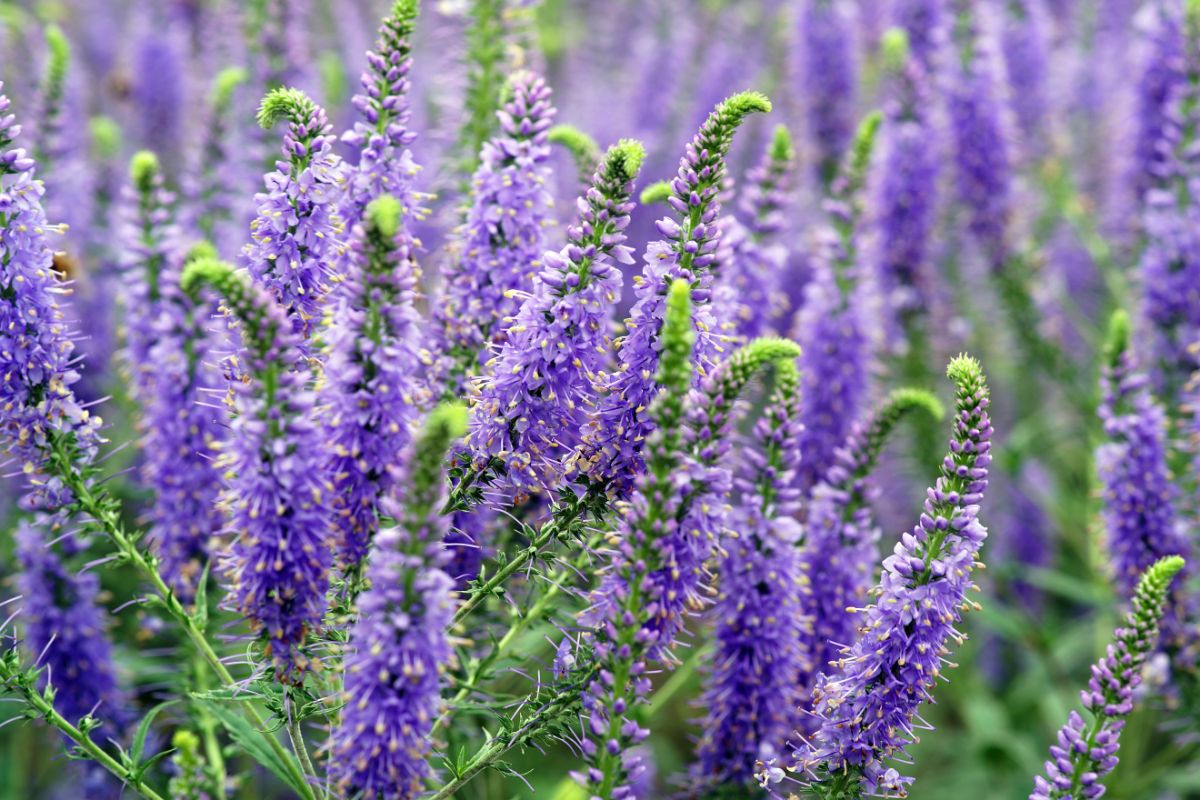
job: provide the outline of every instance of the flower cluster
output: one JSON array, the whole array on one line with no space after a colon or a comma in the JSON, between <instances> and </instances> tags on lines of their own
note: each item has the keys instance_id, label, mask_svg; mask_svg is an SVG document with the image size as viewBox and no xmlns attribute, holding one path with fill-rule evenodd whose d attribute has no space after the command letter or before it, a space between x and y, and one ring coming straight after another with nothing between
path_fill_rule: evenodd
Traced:
<instances>
[{"instance_id":1,"label":"flower cluster","mask_svg":"<svg viewBox=\"0 0 1200 800\"><path fill-rule=\"evenodd\" d=\"M507 480L517 495L550 490L561 483L566 459L578 444L585 413L593 403L592 384L602 367L609 321L620 293L622 278L616 263L632 263L623 233L630 219L632 187L645 153L638 142L624 141L611 147L595 174L592 184L578 204L580 219L567 230L568 243L560 252L543 255L544 268L506 331L506 341L481 386L474 408L469 445L480 469L493 457L502 460Z\"/></svg>"},{"instance_id":2,"label":"flower cluster","mask_svg":"<svg viewBox=\"0 0 1200 800\"><path fill-rule=\"evenodd\" d=\"M183 289L194 296L209 285L222 296L227 315L237 327L243 344L238 354L247 376L233 379L229 447L221 455L226 481L224 503L233 537L223 569L232 583L231 602L263 639L280 681L300 681L310 662L302 650L307 634L320 624L325 608L331 558L329 541L333 524L329 483L324 469L321 430L313 418L314 394L303 384L306 371L299 369L300 339L281 305L264 290L219 261L200 259L188 264L183 277Z\"/></svg>"},{"instance_id":3,"label":"flower cluster","mask_svg":"<svg viewBox=\"0 0 1200 800\"><path fill-rule=\"evenodd\" d=\"M548 184L550 148L547 135L556 112L551 102L551 91L543 79L530 71L513 76L510 85L511 98L497 114L501 130L484 145L480 165L473 176L471 204L459 235L457 261L448 275L438 316L441 355L449 357L447 393L456 395L465 374L475 374L479 363L489 360L488 348L504 343L507 320L515 314L540 268L553 203Z\"/></svg>"},{"instance_id":4,"label":"flower cluster","mask_svg":"<svg viewBox=\"0 0 1200 800\"><path fill-rule=\"evenodd\" d=\"M1112 572L1122 597L1131 598L1140 576L1154 561L1169 555L1187 556L1190 548L1186 537L1177 524L1175 506L1177 491L1170 480L1166 439L1167 433L1165 414L1151 395L1147 377L1136 369L1130 339L1130 320L1124 312L1117 312L1112 319L1103 382L1103 396L1099 412L1108 441L1096 450L1096 467L1103 489L1104 523ZM1174 623L1167 621L1167 636L1177 635Z\"/></svg>"},{"instance_id":5,"label":"flower cluster","mask_svg":"<svg viewBox=\"0 0 1200 800\"><path fill-rule=\"evenodd\" d=\"M256 196L257 216L251 225L253 240L244 253L251 273L284 306L302 338L308 340L317 325L325 296L329 291L344 228L338 207L344 192L345 170L340 158L333 151L334 139L324 110L299 90L280 88L266 95L259 110L259 123L266 130L285 117L290 124L282 145L283 158L264 179L267 191Z\"/></svg>"},{"instance_id":6,"label":"flower cluster","mask_svg":"<svg viewBox=\"0 0 1200 800\"><path fill-rule=\"evenodd\" d=\"M1045 774L1037 776L1030 800L1058 800L1062 798L1099 798L1106 792L1102 780L1118 763L1117 752L1124 719L1133 708L1136 690L1141 683L1143 665L1155 648L1171 582L1186 564L1179 556L1170 556L1152 563L1140 577L1133 595L1133 607L1127 618L1126 626L1117 630L1104 658L1092 667L1088 686L1081 694L1084 707L1091 715L1090 723L1074 710L1058 734L1057 743L1050 748L1051 757L1045 764Z\"/></svg>"},{"instance_id":7,"label":"flower cluster","mask_svg":"<svg viewBox=\"0 0 1200 800\"><path fill-rule=\"evenodd\" d=\"M418 360L420 318L415 308L419 270L413 257L411 234L406 230L400 201L386 194L368 204L365 221L353 231L348 261L349 271L339 289L333 322L328 334L329 351L321 404L327 408L326 441L331 451L332 498L338 531L338 553L344 565L351 569L362 563L379 522L379 503L396 481L395 454L403 450L409 440L409 425L424 401L423 389L413 372Z\"/></svg>"},{"instance_id":8,"label":"flower cluster","mask_svg":"<svg viewBox=\"0 0 1200 800\"><path fill-rule=\"evenodd\" d=\"M442 674L453 656L447 635L455 605L452 579L441 569L446 554L441 546L446 524L439 511L445 495L444 463L452 441L466 431L466 412L462 407L440 406L429 416L423 433L405 458L408 474L403 483L403 507L390 498L390 510L398 525L379 532L368 569L369 588L358 601L359 618L350 634L350 648L345 665L345 708L333 742L338 786L351 797L408 799L420 796L429 773L430 732L439 709Z\"/></svg>"},{"instance_id":9,"label":"flower cluster","mask_svg":"<svg viewBox=\"0 0 1200 800\"><path fill-rule=\"evenodd\" d=\"M43 185L32 177L35 163L22 148L12 146L20 132L6 95L0 93L0 374L5 375L0 390L0 425L8 451L30 483L31 493L26 499L31 505L57 508L70 499L58 482L43 475L43 466L49 450L66 443L90 457L98 444L100 420L79 404L71 387L80 378L75 368L74 344L60 299L65 289L55 271L49 236L56 228L47 222L42 205Z\"/></svg>"},{"instance_id":10,"label":"flower cluster","mask_svg":"<svg viewBox=\"0 0 1200 800\"><path fill-rule=\"evenodd\" d=\"M896 544L893 554L883 562L883 573L872 604L861 610L861 637L844 649L836 671L822 676L813 691L814 710L821 722L810 743L796 752L797 766L822 793L838 797L836 791L901 792L908 781L885 763L913 742L914 717L936 683L949 645L965 638L955 627L967 606L966 595L972 585L971 573L987 533L978 520L978 507L986 487L991 446L988 390L978 363L962 355L951 362L947 372L958 388L953 440L936 485L930 489L919 523Z\"/></svg>"},{"instance_id":11,"label":"flower cluster","mask_svg":"<svg viewBox=\"0 0 1200 800\"><path fill-rule=\"evenodd\" d=\"M706 712L698 752L697 779L709 786L747 784L753 779L754 764L780 754L796 725L801 677L811 669L801 645L806 621L799 604L800 565L796 548L802 532L794 517L799 508L799 493L793 485L794 471L801 457L798 445L798 374L792 361L778 362L775 391L754 430L754 449L749 449L735 482L741 496L719 566L719 597L714 608L716 650L703 702Z\"/></svg>"},{"instance_id":12,"label":"flower cluster","mask_svg":"<svg viewBox=\"0 0 1200 800\"><path fill-rule=\"evenodd\" d=\"M731 96L716 107L687 147L667 200L679 218L661 218L655 225L663 238L648 245L643 274L635 280L636 300L626 323L627 335L619 344L619 367L614 374L602 376L597 384L602 396L580 449L581 468L594 483L610 484L619 495L626 495L632 487L632 477L642 472L641 448L654 426L645 413L659 390L655 377L659 359L659 336L665 312L667 291L673 280L686 280L694 289L697 375L702 377L710 371L720 352L709 302L716 252L720 243L719 196L725 171L725 159L737 130L749 114L770 111L768 98L754 91Z\"/></svg>"}]
</instances>

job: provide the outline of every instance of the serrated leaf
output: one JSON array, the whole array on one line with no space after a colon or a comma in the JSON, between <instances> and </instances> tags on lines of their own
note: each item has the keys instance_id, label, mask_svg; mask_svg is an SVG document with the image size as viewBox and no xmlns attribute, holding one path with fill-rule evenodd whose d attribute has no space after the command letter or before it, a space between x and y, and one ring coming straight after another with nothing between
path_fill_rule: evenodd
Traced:
<instances>
[{"instance_id":1,"label":"serrated leaf","mask_svg":"<svg viewBox=\"0 0 1200 800\"><path fill-rule=\"evenodd\" d=\"M290 753L285 757L291 761L290 769L284 757L270 747L266 734L256 729L244 718L222 703L195 696L195 701L202 705L226 730L236 744L240 745L249 756L266 768L303 797L308 791L308 787L298 784L293 776L303 774L300 765Z\"/></svg>"}]
</instances>

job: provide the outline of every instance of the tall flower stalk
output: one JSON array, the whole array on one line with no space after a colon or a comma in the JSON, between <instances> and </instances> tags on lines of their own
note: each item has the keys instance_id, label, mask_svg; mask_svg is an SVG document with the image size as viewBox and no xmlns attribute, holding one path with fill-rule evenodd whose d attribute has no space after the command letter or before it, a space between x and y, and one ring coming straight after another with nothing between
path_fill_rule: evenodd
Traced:
<instances>
[{"instance_id":1,"label":"tall flower stalk","mask_svg":"<svg viewBox=\"0 0 1200 800\"><path fill-rule=\"evenodd\" d=\"M928 392L914 389L899 389L866 419L856 423L845 444L837 450L833 466L811 493L798 567L801 578L799 613L804 621L804 651L811 670L799 676L806 697L820 673L833 671L841 651L855 641L861 623L856 610L865 604L877 577L879 529L874 522L870 504L878 492L870 475L892 430L909 412L922 411L935 421L945 414L938 400ZM810 729L814 719L799 719L800 730Z\"/></svg>"},{"instance_id":2,"label":"tall flower stalk","mask_svg":"<svg viewBox=\"0 0 1200 800\"><path fill-rule=\"evenodd\" d=\"M351 632L345 667L345 708L333 739L334 771L339 788L350 797L411 799L420 795L430 774L431 732L440 707L444 672L454 656L448 637L455 606L453 580L441 569L447 555L442 545L447 523L440 510L447 492L444 472L451 443L466 431L466 410L460 406L442 405L429 415L423 431L404 456L406 474L399 493L388 500L396 525L379 532L368 568L369 589L359 598L359 618Z\"/></svg>"},{"instance_id":3,"label":"tall flower stalk","mask_svg":"<svg viewBox=\"0 0 1200 800\"><path fill-rule=\"evenodd\" d=\"M321 406L328 408L326 421L333 491L331 498L338 532L337 549L344 567L353 571L363 561L379 523L380 503L396 483L396 456L408 443L410 425L427 398L416 373L420 335L420 317L415 307L420 272L414 259L412 234L407 229L400 200L385 194L368 204L364 222L353 231L347 274L340 286L331 329Z\"/></svg>"},{"instance_id":4,"label":"tall flower stalk","mask_svg":"<svg viewBox=\"0 0 1200 800\"><path fill-rule=\"evenodd\" d=\"M706 711L698 749L697 779L703 784L715 787L751 783L756 762L768 760L781 753L795 726L801 676L810 670L801 643L805 621L800 608L801 574L795 546L802 532L795 518L800 504L793 473L800 460L798 405L799 375L793 361L777 362L774 393L754 430L754 448L748 450L734 486L742 495L723 545L724 554L719 567L719 596L713 609L716 649L702 704Z\"/></svg>"},{"instance_id":5,"label":"tall flower stalk","mask_svg":"<svg viewBox=\"0 0 1200 800\"><path fill-rule=\"evenodd\" d=\"M277 679L286 683L299 683L311 665L303 649L307 636L319 625L326 607L333 521L321 432L314 420L314 397L305 385L307 371L300 369L300 337L283 307L267 291L223 263L204 258L187 265L182 288L194 296L209 286L222 296L227 318L235 324L242 342L238 357L246 376L231 376L232 418L228 448L220 456L226 483L224 501L233 538L223 568L231 584L231 604L245 616L272 659Z\"/></svg>"},{"instance_id":6,"label":"tall flower stalk","mask_svg":"<svg viewBox=\"0 0 1200 800\"><path fill-rule=\"evenodd\" d=\"M837 671L821 676L813 692L814 710L821 723L809 743L796 751L795 767L805 775L810 791L823 798L848 798L877 793L903 793L910 780L887 764L913 742L918 707L931 697L950 646L965 638L955 627L971 604L966 597L973 584L970 576L987 533L978 520L978 508L986 487L991 445L988 389L978 362L965 355L951 361L947 373L957 388L954 434L937 483L928 492L921 519L911 532L903 536L885 562L873 603L860 610L862 635L843 650Z\"/></svg>"},{"instance_id":7,"label":"tall flower stalk","mask_svg":"<svg viewBox=\"0 0 1200 800\"><path fill-rule=\"evenodd\" d=\"M502 462L507 482L517 496L552 490L561 484L567 466L566 459L578 444L587 413L595 401L592 383L602 368L605 346L610 342L609 321L620 294L622 279L617 263L633 263L624 232L629 223L635 179L645 155L640 142L624 140L610 148L595 171L590 188L578 202L579 220L567 230L567 245L560 251L543 255L544 266L508 327L507 339L482 382L474 409L468 443L479 470L494 458Z\"/></svg>"},{"instance_id":8,"label":"tall flower stalk","mask_svg":"<svg viewBox=\"0 0 1200 800\"><path fill-rule=\"evenodd\" d=\"M1104 657L1091 668L1091 677L1081 697L1090 720L1072 710L1067 723L1057 733L1057 743L1050 748L1050 759L1045 762L1044 774L1037 776L1030 800L1087 800L1100 797L1106 792L1102 780L1117 766L1119 741L1126 717L1134 707L1135 693L1142 682L1142 672L1148 658L1156 646L1172 580L1185 566L1184 560L1176 555L1163 558L1149 565L1139 579L1133 595L1133 606L1124 627L1117 629Z\"/></svg>"},{"instance_id":9,"label":"tall flower stalk","mask_svg":"<svg viewBox=\"0 0 1200 800\"><path fill-rule=\"evenodd\" d=\"M542 266L546 228L550 225L553 199L548 187L550 147L547 135L555 114L550 89L542 78L526 70L515 75L509 83L510 99L497 114L501 129L484 145L480 164L473 177L470 207L458 237L456 259L444 283L442 300L435 311L439 356L446 362L442 370L447 395L458 395L468 379L490 358L489 349L504 344L508 319L518 311L520 300L533 286L534 277Z\"/></svg>"},{"instance_id":10,"label":"tall flower stalk","mask_svg":"<svg viewBox=\"0 0 1200 800\"><path fill-rule=\"evenodd\" d=\"M602 395L579 452L580 468L595 484L609 484L619 496L627 494L641 469L643 444L655 425L645 415L658 391L659 336L665 314L667 290L674 280L684 280L693 288L697 377L704 377L716 363L721 347L709 302L717 251L721 236L719 196L725 172L725 160L737 130L749 114L771 111L770 100L756 92L745 92L726 99L715 108L686 149L667 199L677 218L662 217L655 225L664 238L653 242L646 248L644 273L635 280L636 301L626 322L627 335L619 342L619 366L615 372L601 377L596 388Z\"/></svg>"},{"instance_id":11,"label":"tall flower stalk","mask_svg":"<svg viewBox=\"0 0 1200 800\"><path fill-rule=\"evenodd\" d=\"M267 130L284 118L289 122L282 146L283 160L276 162L276 169L265 176L266 193L257 194L258 212L251 226L253 240L245 253L250 272L258 283L267 288L284 307L303 341L309 339L318 325L325 298L335 274L335 265L345 227L337 208L343 194L344 164L333 151L334 138L324 110L299 90L279 88L267 94L260 107L258 121Z\"/></svg>"}]
</instances>

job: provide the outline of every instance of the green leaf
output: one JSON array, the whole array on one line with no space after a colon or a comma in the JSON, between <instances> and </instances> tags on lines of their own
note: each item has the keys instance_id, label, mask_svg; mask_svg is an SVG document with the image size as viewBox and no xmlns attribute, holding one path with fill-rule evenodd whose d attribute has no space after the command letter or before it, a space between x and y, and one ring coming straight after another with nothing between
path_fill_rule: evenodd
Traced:
<instances>
[{"instance_id":1,"label":"green leaf","mask_svg":"<svg viewBox=\"0 0 1200 800\"><path fill-rule=\"evenodd\" d=\"M206 699L195 695L193 699L211 714L227 730L234 742L242 747L246 754L268 769L286 784L303 796L309 791L307 787L296 783L292 776L304 773L293 755L286 756L292 761L291 769L284 761L284 756L279 755L270 747L265 734L254 727L247 720L224 704Z\"/></svg>"},{"instance_id":2,"label":"green leaf","mask_svg":"<svg viewBox=\"0 0 1200 800\"><path fill-rule=\"evenodd\" d=\"M131 752L132 762L136 765L141 761L144 745L152 724L157 715L165 708L177 702L177 700L167 700L153 707L141 720L136 730L132 741Z\"/></svg>"}]
</instances>

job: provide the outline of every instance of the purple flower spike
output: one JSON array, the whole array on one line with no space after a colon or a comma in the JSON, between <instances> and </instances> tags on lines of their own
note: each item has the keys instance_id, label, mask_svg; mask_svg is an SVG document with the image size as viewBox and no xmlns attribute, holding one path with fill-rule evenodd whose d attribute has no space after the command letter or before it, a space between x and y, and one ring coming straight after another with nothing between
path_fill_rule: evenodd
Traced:
<instances>
[{"instance_id":1,"label":"purple flower spike","mask_svg":"<svg viewBox=\"0 0 1200 800\"><path fill-rule=\"evenodd\" d=\"M819 174L825 183L832 181L853 135L857 83L855 57L854 26L850 18L850 5L840 0L805 0L801 9L800 31L804 90L800 96L807 98L807 117L811 135L816 146Z\"/></svg>"},{"instance_id":2,"label":"purple flower spike","mask_svg":"<svg viewBox=\"0 0 1200 800\"><path fill-rule=\"evenodd\" d=\"M297 332L307 341L315 329L333 276L345 226L338 212L345 180L345 165L333 151L334 142L324 110L298 89L276 89L265 96L259 111L259 124L266 130L285 117L290 125L283 141L283 159L265 177L267 192L257 195L258 214L252 225L253 242L247 246L246 256L251 274L284 306Z\"/></svg>"},{"instance_id":3,"label":"purple flower spike","mask_svg":"<svg viewBox=\"0 0 1200 800\"><path fill-rule=\"evenodd\" d=\"M609 321L620 294L622 277L616 262L633 263L628 248L623 244L632 206L633 184L645 154L640 143L625 140L610 148L585 195L578 201L579 221L568 229L566 246L560 252L544 254L544 267L508 329L506 341L482 383L472 416L469 444L478 468L483 470L492 459L500 460L512 492L518 497L559 487L567 467L565 460L576 448L588 409L595 403L592 384L603 365L603 355L609 340Z\"/></svg>"},{"instance_id":4,"label":"purple flower spike","mask_svg":"<svg viewBox=\"0 0 1200 800\"><path fill-rule=\"evenodd\" d=\"M1091 719L1087 721L1076 711L1071 712L1068 721L1058 732L1056 744L1051 746L1044 774L1037 776L1030 800L1067 800L1100 798L1106 792L1102 781L1117 765L1120 734L1124 726L1124 718L1133 708L1135 691L1142 682L1142 671L1148 657L1154 651L1159 634L1159 626L1168 604L1167 597L1172 580L1185 566L1184 559L1171 555L1151 564L1138 581L1133 597L1133 607L1126 620L1126 626L1117 630L1104 658L1092 666L1088 687L1080 694Z\"/></svg>"},{"instance_id":5,"label":"purple flower spike","mask_svg":"<svg viewBox=\"0 0 1200 800\"><path fill-rule=\"evenodd\" d=\"M1130 344L1130 320L1124 312L1117 312L1112 319L1103 382L1103 396L1099 412L1108 441L1096 451L1097 471L1102 484L1103 516L1114 579L1122 598L1132 598L1140 575L1155 561L1169 555L1188 556L1190 550L1186 535L1177 522L1175 508L1178 492L1171 480L1167 458L1165 413L1152 396L1146 376L1137 370ZM1181 633L1174 607L1164 623L1164 640L1173 640Z\"/></svg>"},{"instance_id":6,"label":"purple flower spike","mask_svg":"<svg viewBox=\"0 0 1200 800\"><path fill-rule=\"evenodd\" d=\"M415 307L419 270L414 259L412 236L405 225L400 201L386 194L368 204L365 221L353 231L347 275L339 289L334 320L328 335L329 352L321 405L328 407L327 430L334 488L332 503L335 509L339 555L345 568L355 570L364 558L379 524L379 503L395 483L396 455L408 444L410 423L426 399L414 372L417 367L421 319Z\"/></svg>"},{"instance_id":7,"label":"purple flower spike","mask_svg":"<svg viewBox=\"0 0 1200 800\"><path fill-rule=\"evenodd\" d=\"M973 569L987 532L978 520L978 509L987 485L992 430L988 411L989 393L979 363L965 355L952 360L947 373L958 387L953 437L937 483L929 489L919 523L896 544L893 554L884 560L882 578L875 591L875 602L860 610L862 636L843 650L837 672L821 676L813 692L814 711L821 723L809 743L795 752L795 766L824 797L903 793L910 780L886 765L889 759L903 755L914 739L913 726L920 705L931 697L950 646L965 638L955 627L971 604L967 599Z\"/></svg>"},{"instance_id":8,"label":"purple flower spike","mask_svg":"<svg viewBox=\"0 0 1200 800\"><path fill-rule=\"evenodd\" d=\"M333 523L322 433L314 423L313 396L306 385L308 371L300 368L300 339L282 306L264 289L217 260L199 259L189 264L183 275L183 289L193 296L206 284L221 294L228 319L238 327L243 344L237 356L246 373L230 380L233 415L229 449L221 455L221 469L227 476L224 501L235 537L222 568L232 583L231 604L247 618L273 660L277 678L284 683L299 683L310 664L303 650L307 635L319 625L326 607Z\"/></svg>"},{"instance_id":9,"label":"purple flower spike","mask_svg":"<svg viewBox=\"0 0 1200 800\"><path fill-rule=\"evenodd\" d=\"M368 566L370 588L359 598L359 617L350 634L345 667L345 707L340 725L334 730L332 771L346 797L410 800L422 794L430 770L431 732L440 708L443 673L454 655L447 635L454 615L454 581L441 569L447 555L442 545L447 519L439 512L446 496L445 463L452 441L466 431L466 411L460 406L440 406L429 416L424 432L402 458L408 471L400 498L389 498L388 512L397 520L397 527L379 532Z\"/></svg>"},{"instance_id":10,"label":"purple flower spike","mask_svg":"<svg viewBox=\"0 0 1200 800\"><path fill-rule=\"evenodd\" d=\"M94 572L78 572L68 567L48 541L61 536L62 515L40 517L38 524L23 519L14 533L16 559L21 569L16 582L21 598L26 650L39 660L39 686L54 685L54 708L73 724L89 714L103 721L98 735L118 737L128 714L118 683L111 645L106 634L104 609L98 604L99 580Z\"/></svg>"},{"instance_id":11,"label":"purple flower spike","mask_svg":"<svg viewBox=\"0 0 1200 800\"><path fill-rule=\"evenodd\" d=\"M368 68L360 77L361 89L352 99L359 116L352 129L342 136L342 141L358 151L357 163L350 171L344 218L349 226L361 221L370 201L386 194L396 198L407 213L417 217L423 197L412 186L419 169L409 149L417 135L408 128L411 115L409 74L412 66L411 39L419 10L417 0L397 0L379 30L379 38L375 50L367 53Z\"/></svg>"},{"instance_id":12,"label":"purple flower spike","mask_svg":"<svg viewBox=\"0 0 1200 800\"><path fill-rule=\"evenodd\" d=\"M42 204L43 185L34 179L35 161L13 144L20 132L0 83L0 218L6 222L0 228L0 333L0 374L6 376L0 386L0 432L8 453L26 477L32 493L25 499L29 506L56 509L71 499L60 483L46 478L43 469L48 450L55 444L68 442L90 460L101 440L98 431L101 421L79 405L71 386L79 379L73 340L59 297L67 291L54 271L53 252L47 235L61 230L47 222Z\"/></svg>"},{"instance_id":13,"label":"purple flower spike","mask_svg":"<svg viewBox=\"0 0 1200 800\"><path fill-rule=\"evenodd\" d=\"M1002 125L1002 115L996 79L989 68L989 59L980 51L981 45L971 10L960 9L956 44L964 54L955 60L948 106L955 153L958 199L968 211L967 226L990 270L999 271L1004 267L1010 255L1009 227L1011 214L1011 169L1008 145Z\"/></svg>"},{"instance_id":14,"label":"purple flower spike","mask_svg":"<svg viewBox=\"0 0 1200 800\"><path fill-rule=\"evenodd\" d=\"M737 130L748 114L767 112L772 108L766 97L754 91L730 97L715 108L687 147L667 201L679 218L664 217L655 224L663 238L650 244L644 256L646 264L642 275L634 281L637 298L626 323L627 335L620 343L618 371L600 379L598 389L603 394L579 452L581 470L594 482L608 485L618 497L627 495L642 464L641 449L654 424L645 415L658 391L659 336L666 308L666 292L673 281L683 279L694 288L697 377L703 377L711 370L721 349L710 304L712 273L721 237L719 194L725 173L725 159Z\"/></svg>"},{"instance_id":15,"label":"purple flower spike","mask_svg":"<svg viewBox=\"0 0 1200 800\"><path fill-rule=\"evenodd\" d=\"M550 225L553 198L549 190L551 149L547 134L555 114L549 87L542 78L529 71L519 73L510 81L511 98L497 114L501 129L484 145L480 164L473 177L471 205L459 234L459 250L436 314L447 396L460 394L467 375L477 374L479 364L490 359L489 348L504 344L508 323L533 285L545 248L545 229Z\"/></svg>"},{"instance_id":16,"label":"purple flower spike","mask_svg":"<svg viewBox=\"0 0 1200 800\"><path fill-rule=\"evenodd\" d=\"M799 677L805 695L819 674L832 670L841 651L856 640L860 622L854 609L865 604L877 576L879 528L873 520L870 505L878 491L869 477L890 434L902 417L912 411L923 411L936 420L945 414L934 396L916 389L896 390L868 419L856 423L844 445L837 450L834 462L823 481L812 490L808 508L804 544L799 554L802 579L800 612L806 624L804 649L810 669ZM799 719L800 728L807 731L814 719Z\"/></svg>"},{"instance_id":17,"label":"purple flower spike","mask_svg":"<svg viewBox=\"0 0 1200 800\"><path fill-rule=\"evenodd\" d=\"M752 781L756 762L780 755L796 724L801 676L811 671L801 644L805 621L799 606L801 579L796 547L801 532L795 519L800 495L793 485L793 472L801 457L798 445L798 375L793 361L784 360L776 366L776 390L754 431L755 448L750 450L735 483L743 498L734 515L734 530L724 540L725 555L720 564L720 595L714 608L716 651L702 706L707 709L698 751L697 781L711 785L746 785Z\"/></svg>"}]
</instances>

